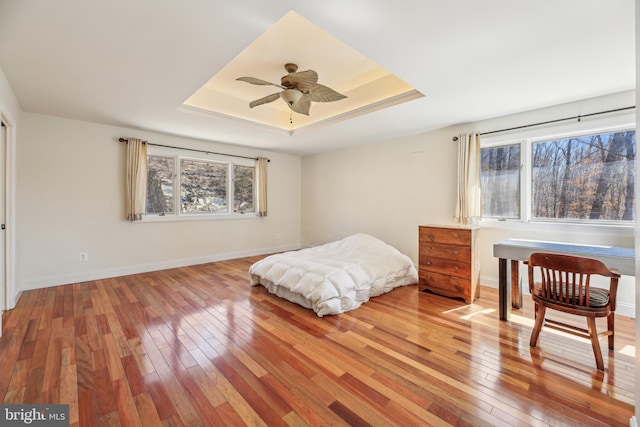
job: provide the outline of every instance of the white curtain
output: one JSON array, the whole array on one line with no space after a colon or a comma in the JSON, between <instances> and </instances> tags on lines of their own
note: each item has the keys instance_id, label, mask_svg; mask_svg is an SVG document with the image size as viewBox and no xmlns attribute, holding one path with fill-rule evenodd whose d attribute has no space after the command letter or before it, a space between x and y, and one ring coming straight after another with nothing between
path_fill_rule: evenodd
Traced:
<instances>
[{"instance_id":1,"label":"white curtain","mask_svg":"<svg viewBox=\"0 0 640 427\"><path fill-rule=\"evenodd\" d=\"M256 170L258 185L258 196L257 211L259 216L267 216L267 169L268 159L260 156L257 160Z\"/></svg>"},{"instance_id":2,"label":"white curtain","mask_svg":"<svg viewBox=\"0 0 640 427\"><path fill-rule=\"evenodd\" d=\"M126 184L125 201L126 219L131 222L136 221L140 221L146 209L147 158L147 147L146 143L139 139L129 138L127 144L126 167Z\"/></svg>"},{"instance_id":3,"label":"white curtain","mask_svg":"<svg viewBox=\"0 0 640 427\"><path fill-rule=\"evenodd\" d=\"M477 133L465 134L458 135L458 178L457 201L455 216L455 220L459 223L467 225L476 222L481 218L482 214L481 182L480 177L480 139Z\"/></svg>"}]
</instances>

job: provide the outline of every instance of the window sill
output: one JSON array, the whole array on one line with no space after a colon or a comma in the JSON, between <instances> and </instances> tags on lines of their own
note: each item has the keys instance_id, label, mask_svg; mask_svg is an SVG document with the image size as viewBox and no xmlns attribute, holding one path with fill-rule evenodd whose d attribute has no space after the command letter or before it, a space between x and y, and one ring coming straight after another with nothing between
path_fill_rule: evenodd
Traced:
<instances>
[{"instance_id":1,"label":"window sill","mask_svg":"<svg viewBox=\"0 0 640 427\"><path fill-rule=\"evenodd\" d=\"M174 222L197 221L233 220L256 219L261 217L255 212L242 214L238 213L230 214L219 214L215 215L205 214L177 215L166 215L162 216L158 215L148 216L143 217L142 221L138 221L138 223L153 223Z\"/></svg>"},{"instance_id":2,"label":"window sill","mask_svg":"<svg viewBox=\"0 0 640 427\"><path fill-rule=\"evenodd\" d=\"M551 222L525 221L513 219L503 220L492 218L483 218L478 225L482 228L504 230L519 230L531 232L539 232L578 233L603 234L624 237L633 237L635 232L635 222L628 224L614 224L610 223L592 224L573 222Z\"/></svg>"}]
</instances>

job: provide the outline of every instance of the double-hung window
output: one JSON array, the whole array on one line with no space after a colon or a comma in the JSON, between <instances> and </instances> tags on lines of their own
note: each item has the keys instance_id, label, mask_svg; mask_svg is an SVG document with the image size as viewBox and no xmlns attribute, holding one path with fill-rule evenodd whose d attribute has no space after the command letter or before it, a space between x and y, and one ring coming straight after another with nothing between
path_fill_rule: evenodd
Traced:
<instances>
[{"instance_id":1,"label":"double-hung window","mask_svg":"<svg viewBox=\"0 0 640 427\"><path fill-rule=\"evenodd\" d=\"M556 131L547 135L538 130L534 136L521 135L518 139L495 141L485 137L481 151L481 172L483 207L483 217L505 220L572 222L592 224L631 224L635 221L636 141L635 124L572 130L565 126L562 132Z\"/></svg>"},{"instance_id":2,"label":"double-hung window","mask_svg":"<svg viewBox=\"0 0 640 427\"><path fill-rule=\"evenodd\" d=\"M167 150L159 150L148 156L148 172L146 214L147 220L197 219L229 217L256 212L256 175L255 161L249 159L235 158L231 161L211 157L207 155L183 156Z\"/></svg>"}]
</instances>

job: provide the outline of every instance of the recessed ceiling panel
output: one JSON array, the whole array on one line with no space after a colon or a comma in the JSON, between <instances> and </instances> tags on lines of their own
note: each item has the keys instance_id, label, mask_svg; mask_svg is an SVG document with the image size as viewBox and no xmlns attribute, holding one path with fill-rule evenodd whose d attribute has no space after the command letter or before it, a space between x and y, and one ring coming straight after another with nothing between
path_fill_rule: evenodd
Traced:
<instances>
[{"instance_id":1,"label":"recessed ceiling panel","mask_svg":"<svg viewBox=\"0 0 640 427\"><path fill-rule=\"evenodd\" d=\"M294 11L290 11L251 44L184 102L185 110L225 116L288 132L292 134L304 128L310 128L335 122L418 98L424 95L403 81ZM312 102L308 115L293 112L282 98L278 98L274 101L250 108L249 102L284 91L279 87L282 77L289 73L284 69L287 62L298 65L298 72L313 70L319 75L317 83L328 87L346 96L346 98L331 102ZM236 80L241 77L251 77L275 84L273 85L258 85Z\"/></svg>"}]
</instances>

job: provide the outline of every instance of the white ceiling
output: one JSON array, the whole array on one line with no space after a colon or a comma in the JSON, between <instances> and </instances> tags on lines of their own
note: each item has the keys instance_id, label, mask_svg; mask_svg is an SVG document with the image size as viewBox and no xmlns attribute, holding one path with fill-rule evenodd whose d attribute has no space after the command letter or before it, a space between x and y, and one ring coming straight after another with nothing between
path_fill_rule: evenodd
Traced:
<instances>
[{"instance_id":1,"label":"white ceiling","mask_svg":"<svg viewBox=\"0 0 640 427\"><path fill-rule=\"evenodd\" d=\"M297 13L291 10L247 47L185 102L185 110L218 115L223 114L229 118L257 123L292 135L368 113L375 109L384 108L424 96L412 87ZM287 73L284 65L291 62L289 57L294 57L301 67L298 73L313 67L320 73L318 84L329 80L333 89L347 97L330 103L313 103L310 115L294 114L285 101L279 100L261 105L256 110L249 107L251 101L282 92L281 88L276 89L270 85L257 86L235 80L239 77L246 77L248 72L261 80L281 85L281 76Z\"/></svg>"},{"instance_id":2,"label":"white ceiling","mask_svg":"<svg viewBox=\"0 0 640 427\"><path fill-rule=\"evenodd\" d=\"M542 0L534 1L492 0L420 0L396 2L385 0L272 0L230 1L199 0L179 1L163 0L0 0L0 65L24 110L88 121L302 155L359 144L372 143L444 127L635 88L634 2L627 0ZM425 97L321 127L315 127L293 135L221 116L185 112L181 104L291 9L421 92ZM245 74L269 80L274 64L298 61L296 56L308 58L291 45L278 46L285 53L271 64L253 64ZM317 69L321 84L333 85L320 71L327 63L308 64L306 58L300 69ZM338 69L342 58L324 52L317 54L318 62L334 61Z\"/></svg>"}]
</instances>

